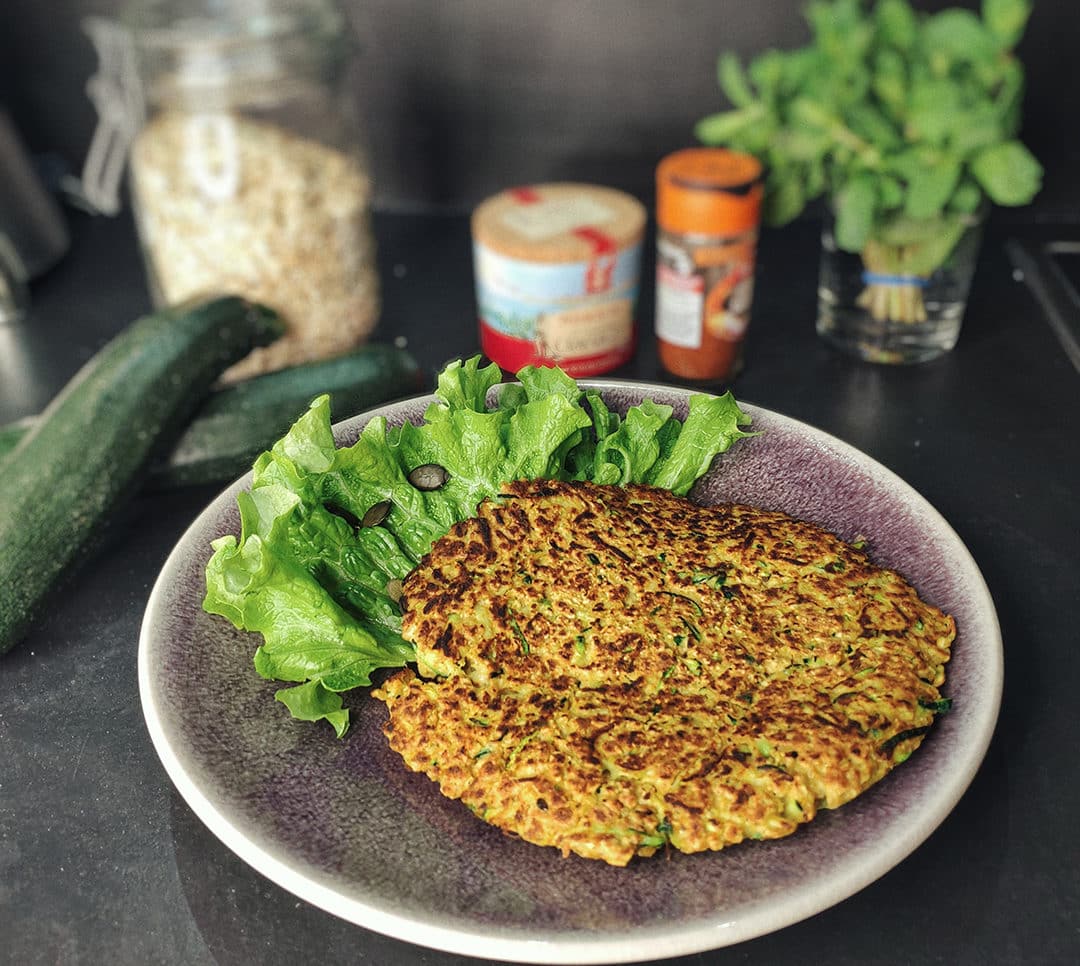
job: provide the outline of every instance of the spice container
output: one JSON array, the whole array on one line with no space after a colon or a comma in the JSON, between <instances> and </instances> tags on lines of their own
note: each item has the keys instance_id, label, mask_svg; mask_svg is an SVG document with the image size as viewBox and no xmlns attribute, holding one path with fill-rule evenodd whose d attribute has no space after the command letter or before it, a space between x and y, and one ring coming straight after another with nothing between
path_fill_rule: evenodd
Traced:
<instances>
[{"instance_id":1,"label":"spice container","mask_svg":"<svg viewBox=\"0 0 1080 966\"><path fill-rule=\"evenodd\" d=\"M667 371L680 378L695 381L722 382L732 379L742 366L742 343L749 320L753 291L756 246L763 189L760 164L753 156L723 149L690 148L665 157L657 168L657 260L655 325L660 362Z\"/></svg>"},{"instance_id":2,"label":"spice container","mask_svg":"<svg viewBox=\"0 0 1080 966\"><path fill-rule=\"evenodd\" d=\"M225 373L224 382L340 353L365 340L378 319L379 293L370 220L371 186L350 104L340 84L348 50L343 21L332 3L271 1L187 2L148 2L129 23L145 114L131 149L130 172L134 212L155 304L164 305L207 294L236 293L276 308L287 324L286 337L253 353Z\"/></svg>"},{"instance_id":3,"label":"spice container","mask_svg":"<svg viewBox=\"0 0 1080 966\"><path fill-rule=\"evenodd\" d=\"M527 365L557 365L573 377L597 375L616 368L631 359L636 345L635 309L640 279L640 263L646 216L644 206L631 196L611 188L577 183L556 183L514 188L489 198L475 209L472 219L475 279L482 351L503 369L513 373Z\"/></svg>"}]
</instances>

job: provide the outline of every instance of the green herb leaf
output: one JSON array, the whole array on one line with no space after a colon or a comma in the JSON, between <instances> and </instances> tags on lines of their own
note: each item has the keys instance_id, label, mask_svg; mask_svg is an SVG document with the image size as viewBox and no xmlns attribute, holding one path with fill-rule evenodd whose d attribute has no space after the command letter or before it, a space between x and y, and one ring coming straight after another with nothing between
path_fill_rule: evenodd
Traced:
<instances>
[{"instance_id":1,"label":"green herb leaf","mask_svg":"<svg viewBox=\"0 0 1080 966\"><path fill-rule=\"evenodd\" d=\"M960 217L940 217L926 220L927 230L927 237L918 245L910 245L903 250L903 264L902 269L904 273L919 276L927 276L943 265L956 246L968 225L968 220ZM932 233L929 226L933 226Z\"/></svg>"},{"instance_id":2,"label":"green herb leaf","mask_svg":"<svg viewBox=\"0 0 1080 966\"><path fill-rule=\"evenodd\" d=\"M835 200L835 223L836 241L839 247L847 251L858 252L862 250L872 235L877 195L874 179L871 175L864 173L853 178L841 187L837 192Z\"/></svg>"},{"instance_id":3,"label":"green herb leaf","mask_svg":"<svg viewBox=\"0 0 1080 966\"><path fill-rule=\"evenodd\" d=\"M939 72L944 73L955 63L972 63L991 60L996 57L1000 48L993 35L987 30L979 16L971 11L958 8L950 8L928 17L923 26L921 42Z\"/></svg>"},{"instance_id":4,"label":"green herb leaf","mask_svg":"<svg viewBox=\"0 0 1080 966\"><path fill-rule=\"evenodd\" d=\"M785 59L782 52L775 50L769 50L758 57L749 65L749 74L762 100L769 101L780 96L782 92L782 85L785 74Z\"/></svg>"},{"instance_id":5,"label":"green herb leaf","mask_svg":"<svg viewBox=\"0 0 1080 966\"><path fill-rule=\"evenodd\" d=\"M1003 49L1012 49L1021 39L1033 8L1032 0L982 0L982 14L988 29Z\"/></svg>"},{"instance_id":6,"label":"green herb leaf","mask_svg":"<svg viewBox=\"0 0 1080 966\"><path fill-rule=\"evenodd\" d=\"M947 140L952 153L959 158L964 158L984 148L993 146L1004 139L1005 131L1003 113L999 106L987 98L981 98L976 101L966 105L963 111L958 112Z\"/></svg>"},{"instance_id":7,"label":"green herb leaf","mask_svg":"<svg viewBox=\"0 0 1080 966\"><path fill-rule=\"evenodd\" d=\"M979 209L983 197L982 192L976 183L968 178L964 178L954 192L949 204L950 210L960 214L972 215Z\"/></svg>"},{"instance_id":8,"label":"green herb leaf","mask_svg":"<svg viewBox=\"0 0 1080 966\"><path fill-rule=\"evenodd\" d=\"M696 137L705 144L722 144L737 139L761 117L762 112L753 108L741 109L713 114L697 122L695 130Z\"/></svg>"},{"instance_id":9,"label":"green herb leaf","mask_svg":"<svg viewBox=\"0 0 1080 966\"><path fill-rule=\"evenodd\" d=\"M808 200L801 177L791 174L790 168L772 170L766 177L766 193L763 205L763 218L770 226L780 226L790 223L803 211Z\"/></svg>"},{"instance_id":10,"label":"green herb leaf","mask_svg":"<svg viewBox=\"0 0 1080 966\"><path fill-rule=\"evenodd\" d=\"M847 122L850 129L864 141L874 144L879 151L887 151L897 147L902 143L902 136L900 131L875 104L858 103L850 106L847 112Z\"/></svg>"},{"instance_id":11,"label":"green herb leaf","mask_svg":"<svg viewBox=\"0 0 1080 966\"><path fill-rule=\"evenodd\" d=\"M961 175L961 165L955 161L941 158L936 164L923 167L915 172L909 181L904 208L907 215L915 219L927 219L936 216L943 210L954 191Z\"/></svg>"},{"instance_id":12,"label":"green herb leaf","mask_svg":"<svg viewBox=\"0 0 1080 966\"><path fill-rule=\"evenodd\" d=\"M904 59L900 53L890 48L884 48L875 55L872 91L883 108L895 122L901 120L906 110L908 89L908 76Z\"/></svg>"},{"instance_id":13,"label":"green herb leaf","mask_svg":"<svg viewBox=\"0 0 1080 966\"><path fill-rule=\"evenodd\" d=\"M721 88L728 98L732 105L738 108L747 107L755 101L755 96L738 57L730 53L724 53L718 59L717 67L718 81Z\"/></svg>"},{"instance_id":14,"label":"green herb leaf","mask_svg":"<svg viewBox=\"0 0 1080 966\"><path fill-rule=\"evenodd\" d=\"M909 141L922 141L935 146L945 144L952 131L955 117L962 108L959 87L950 78L924 76L916 79L912 84L905 135Z\"/></svg>"},{"instance_id":15,"label":"green herb leaf","mask_svg":"<svg viewBox=\"0 0 1080 966\"><path fill-rule=\"evenodd\" d=\"M901 52L908 52L915 45L918 35L918 24L915 14L907 0L879 0L875 8L875 18L879 34L879 42L885 46L895 48Z\"/></svg>"},{"instance_id":16,"label":"green herb leaf","mask_svg":"<svg viewBox=\"0 0 1080 966\"><path fill-rule=\"evenodd\" d=\"M1028 203L1041 187L1043 168L1024 145L1017 141L1010 141L982 150L972 161L971 170L977 181L995 203L1006 206L1018 206Z\"/></svg>"}]
</instances>

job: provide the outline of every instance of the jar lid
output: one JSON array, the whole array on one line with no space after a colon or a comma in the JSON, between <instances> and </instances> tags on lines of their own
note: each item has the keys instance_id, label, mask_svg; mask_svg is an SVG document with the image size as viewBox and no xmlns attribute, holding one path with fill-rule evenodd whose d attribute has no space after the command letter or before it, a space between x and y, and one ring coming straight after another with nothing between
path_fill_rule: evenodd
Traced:
<instances>
[{"instance_id":1,"label":"jar lid","mask_svg":"<svg viewBox=\"0 0 1080 966\"><path fill-rule=\"evenodd\" d=\"M475 209L472 218L473 239L504 256L523 260L552 263L587 261L601 254L625 248L643 239L647 214L643 204L628 194L613 188L579 183L550 183L511 188L489 198Z\"/></svg>"},{"instance_id":2,"label":"jar lid","mask_svg":"<svg viewBox=\"0 0 1080 966\"><path fill-rule=\"evenodd\" d=\"M723 148L688 148L669 155L662 160L657 169L657 221L662 229L677 232L704 234L720 234L747 231L759 223L763 191L761 162L752 155Z\"/></svg>"},{"instance_id":3,"label":"jar lid","mask_svg":"<svg viewBox=\"0 0 1080 966\"><path fill-rule=\"evenodd\" d=\"M350 37L335 0L138 0L129 6L124 20L137 52L146 98L153 103L212 109L280 100L286 87L333 76L349 52Z\"/></svg>"}]
</instances>

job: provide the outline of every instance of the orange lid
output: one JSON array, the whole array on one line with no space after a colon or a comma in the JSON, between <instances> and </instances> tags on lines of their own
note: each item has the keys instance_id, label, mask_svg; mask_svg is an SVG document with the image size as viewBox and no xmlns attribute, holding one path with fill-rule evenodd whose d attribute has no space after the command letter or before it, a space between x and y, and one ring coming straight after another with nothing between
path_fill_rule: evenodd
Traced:
<instances>
[{"instance_id":1,"label":"orange lid","mask_svg":"<svg viewBox=\"0 0 1080 966\"><path fill-rule=\"evenodd\" d=\"M741 232L755 227L759 221L763 191L761 163L752 155L723 148L688 148L669 155L662 160L657 169L657 221L661 229L682 233L725 234Z\"/></svg>"}]
</instances>

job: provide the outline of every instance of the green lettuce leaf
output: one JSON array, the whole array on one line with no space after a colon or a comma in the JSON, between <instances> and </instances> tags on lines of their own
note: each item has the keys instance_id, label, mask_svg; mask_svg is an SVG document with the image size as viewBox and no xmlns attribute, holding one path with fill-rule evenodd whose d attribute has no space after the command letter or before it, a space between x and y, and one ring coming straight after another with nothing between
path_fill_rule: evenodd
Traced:
<instances>
[{"instance_id":1,"label":"green lettuce leaf","mask_svg":"<svg viewBox=\"0 0 1080 966\"><path fill-rule=\"evenodd\" d=\"M339 692L370 684L373 670L401 666L412 658L413 649L398 636L371 633L359 619L338 606L310 572L255 534L239 544L231 534L213 542L214 554L208 566L205 610L228 618L236 627L263 634L263 642L254 655L255 670L266 679L299 682L318 681L328 691ZM341 723L331 719L337 731L342 731ZM327 710L336 717L337 706Z\"/></svg>"},{"instance_id":2,"label":"green lettuce leaf","mask_svg":"<svg viewBox=\"0 0 1080 966\"><path fill-rule=\"evenodd\" d=\"M631 408L620 425L597 442L591 480L601 484L620 484L643 481L660 456L661 450L660 430L672 419L672 407L645 400L639 405Z\"/></svg>"},{"instance_id":3,"label":"green lettuce leaf","mask_svg":"<svg viewBox=\"0 0 1080 966\"><path fill-rule=\"evenodd\" d=\"M690 398L687 416L668 451L663 454L640 481L671 490L678 495L686 495L697 480L708 471L715 456L729 449L737 440L757 435L740 428L750 424L752 418L741 410L731 393L727 392L721 396L695 395Z\"/></svg>"},{"instance_id":4,"label":"green lettuce leaf","mask_svg":"<svg viewBox=\"0 0 1080 966\"><path fill-rule=\"evenodd\" d=\"M341 695L326 688L320 679L315 679L304 684L278 690L275 694L275 699L285 704L294 719L313 722L324 720L333 726L338 738L344 737L349 725L349 711L343 708Z\"/></svg>"}]
</instances>

